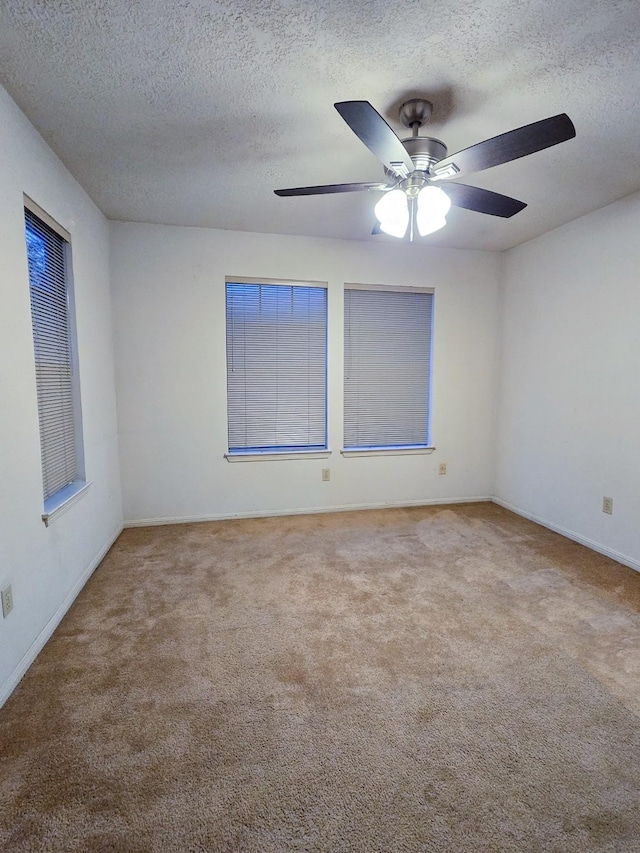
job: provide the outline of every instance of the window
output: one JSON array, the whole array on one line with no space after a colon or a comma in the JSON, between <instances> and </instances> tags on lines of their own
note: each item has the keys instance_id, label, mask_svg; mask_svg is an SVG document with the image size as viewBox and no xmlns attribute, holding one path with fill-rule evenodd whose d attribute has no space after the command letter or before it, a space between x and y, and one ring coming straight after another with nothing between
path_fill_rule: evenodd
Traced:
<instances>
[{"instance_id":1,"label":"window","mask_svg":"<svg viewBox=\"0 0 640 853\"><path fill-rule=\"evenodd\" d=\"M387 289L354 285L346 285L345 292L344 450L370 450L400 448L423 448L429 446L430 397L433 297L432 291L413 289Z\"/></svg>"},{"instance_id":2,"label":"window","mask_svg":"<svg viewBox=\"0 0 640 853\"><path fill-rule=\"evenodd\" d=\"M37 215L30 204L25 209L26 240L35 364L45 513L42 518L47 522L52 512L72 497L84 485L78 379L74 356L75 343L68 271L70 256L69 235L42 211Z\"/></svg>"},{"instance_id":3,"label":"window","mask_svg":"<svg viewBox=\"0 0 640 853\"><path fill-rule=\"evenodd\" d=\"M229 455L277 453L326 450L327 350L327 287L298 284L228 282L226 286L227 387Z\"/></svg>"}]
</instances>

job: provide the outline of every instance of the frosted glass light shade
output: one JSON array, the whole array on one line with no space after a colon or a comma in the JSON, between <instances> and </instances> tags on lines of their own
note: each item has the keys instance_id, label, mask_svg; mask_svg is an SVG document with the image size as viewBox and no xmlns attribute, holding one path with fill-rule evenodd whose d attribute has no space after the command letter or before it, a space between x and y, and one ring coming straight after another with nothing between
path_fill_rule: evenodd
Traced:
<instances>
[{"instance_id":1,"label":"frosted glass light shade","mask_svg":"<svg viewBox=\"0 0 640 853\"><path fill-rule=\"evenodd\" d=\"M399 189L395 189L385 193L375 206L374 212L380 224L380 229L384 232L392 236L400 238L405 235L409 222L409 213L407 197L405 193Z\"/></svg>"},{"instance_id":2,"label":"frosted glass light shade","mask_svg":"<svg viewBox=\"0 0 640 853\"><path fill-rule=\"evenodd\" d=\"M428 186L422 189L418 195L418 206L416 220L419 233L423 236L435 232L446 225L446 216L451 206L451 201L445 192L438 187Z\"/></svg>"}]
</instances>

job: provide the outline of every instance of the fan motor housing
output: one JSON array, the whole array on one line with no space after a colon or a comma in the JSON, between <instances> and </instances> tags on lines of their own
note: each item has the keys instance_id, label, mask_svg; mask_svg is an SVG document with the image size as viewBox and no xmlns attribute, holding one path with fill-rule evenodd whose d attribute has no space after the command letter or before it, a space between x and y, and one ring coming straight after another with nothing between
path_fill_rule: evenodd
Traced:
<instances>
[{"instance_id":1,"label":"fan motor housing","mask_svg":"<svg viewBox=\"0 0 640 853\"><path fill-rule=\"evenodd\" d=\"M414 165L414 169L420 171L429 172L438 162L446 157L447 153L447 146L441 141L436 138L415 136L402 140L402 143L410 157ZM385 167L385 172L389 178L393 179L397 176Z\"/></svg>"},{"instance_id":2,"label":"fan motor housing","mask_svg":"<svg viewBox=\"0 0 640 853\"><path fill-rule=\"evenodd\" d=\"M427 171L438 162L446 157L447 153L447 146L441 141L437 139L428 137L413 137L402 140L404 146L412 160L416 169Z\"/></svg>"}]
</instances>

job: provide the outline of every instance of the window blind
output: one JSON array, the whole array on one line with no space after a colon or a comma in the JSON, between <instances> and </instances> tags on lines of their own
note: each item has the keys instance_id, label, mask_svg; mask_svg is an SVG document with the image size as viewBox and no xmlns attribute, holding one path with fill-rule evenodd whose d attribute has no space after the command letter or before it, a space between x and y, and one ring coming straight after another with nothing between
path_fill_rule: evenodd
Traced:
<instances>
[{"instance_id":1,"label":"window blind","mask_svg":"<svg viewBox=\"0 0 640 853\"><path fill-rule=\"evenodd\" d=\"M429 420L433 293L418 291L346 288L345 296L344 449L425 446L429 444Z\"/></svg>"},{"instance_id":2,"label":"window blind","mask_svg":"<svg viewBox=\"0 0 640 853\"><path fill-rule=\"evenodd\" d=\"M229 453L278 451L326 448L327 327L327 288L298 285L238 283L230 282L226 284L227 389Z\"/></svg>"},{"instance_id":3,"label":"window blind","mask_svg":"<svg viewBox=\"0 0 640 853\"><path fill-rule=\"evenodd\" d=\"M77 464L74 404L73 367L71 352L66 267L66 241L32 212L25 208L26 237L35 361L44 495L45 500L77 479Z\"/></svg>"}]
</instances>

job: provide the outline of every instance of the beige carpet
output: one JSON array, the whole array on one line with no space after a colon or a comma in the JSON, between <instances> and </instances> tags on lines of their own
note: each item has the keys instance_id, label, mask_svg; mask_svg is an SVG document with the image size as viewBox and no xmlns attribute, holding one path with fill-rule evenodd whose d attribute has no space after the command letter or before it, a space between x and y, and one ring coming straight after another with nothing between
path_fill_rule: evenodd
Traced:
<instances>
[{"instance_id":1,"label":"beige carpet","mask_svg":"<svg viewBox=\"0 0 640 853\"><path fill-rule=\"evenodd\" d=\"M0 849L8 851L162 851L325 852L512 851L639 851L640 842L640 575L489 503L125 530L13 696L0 712Z\"/></svg>"}]
</instances>

